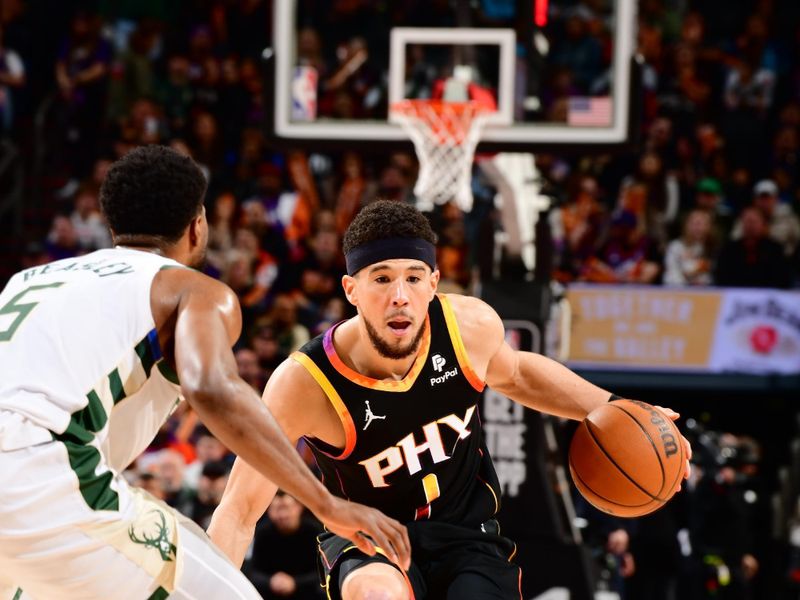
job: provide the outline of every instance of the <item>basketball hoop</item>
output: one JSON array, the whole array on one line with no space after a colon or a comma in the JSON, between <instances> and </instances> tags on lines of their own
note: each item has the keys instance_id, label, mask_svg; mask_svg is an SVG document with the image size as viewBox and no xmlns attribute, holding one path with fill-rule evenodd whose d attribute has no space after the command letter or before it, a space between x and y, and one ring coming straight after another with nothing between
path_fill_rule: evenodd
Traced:
<instances>
[{"instance_id":1,"label":"basketball hoop","mask_svg":"<svg viewBox=\"0 0 800 600\"><path fill-rule=\"evenodd\" d=\"M419 175L414 190L420 210L431 210L434 205L454 200L460 208L466 212L472 209L471 178L471 168L476 147L487 118L494 111L477 101L457 102L448 102L436 99L421 100L405 100L392 104L390 111L390 119L401 124L413 142L420 165Z\"/></svg>"}]
</instances>

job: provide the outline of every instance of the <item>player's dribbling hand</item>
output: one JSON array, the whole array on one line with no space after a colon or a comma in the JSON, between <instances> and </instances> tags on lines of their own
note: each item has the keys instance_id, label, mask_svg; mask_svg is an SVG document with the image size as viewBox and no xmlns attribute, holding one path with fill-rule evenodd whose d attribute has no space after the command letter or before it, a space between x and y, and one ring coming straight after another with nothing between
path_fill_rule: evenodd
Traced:
<instances>
[{"instance_id":1,"label":"player's dribbling hand","mask_svg":"<svg viewBox=\"0 0 800 600\"><path fill-rule=\"evenodd\" d=\"M684 475L683 479L688 479L691 474L691 465L690 461L692 457L692 450L691 445L687 439L681 435L681 437L685 450L686 462ZM668 408L658 406L654 406L672 420L675 421L680 417L680 414ZM681 490L682 486L679 486L677 491Z\"/></svg>"},{"instance_id":2,"label":"player's dribbling hand","mask_svg":"<svg viewBox=\"0 0 800 600\"><path fill-rule=\"evenodd\" d=\"M406 570L410 567L410 544L405 526L375 509L359 504L334 497L327 515L317 515L331 532L351 540L361 551L370 556L376 554L376 547L380 548L390 560Z\"/></svg>"}]
</instances>

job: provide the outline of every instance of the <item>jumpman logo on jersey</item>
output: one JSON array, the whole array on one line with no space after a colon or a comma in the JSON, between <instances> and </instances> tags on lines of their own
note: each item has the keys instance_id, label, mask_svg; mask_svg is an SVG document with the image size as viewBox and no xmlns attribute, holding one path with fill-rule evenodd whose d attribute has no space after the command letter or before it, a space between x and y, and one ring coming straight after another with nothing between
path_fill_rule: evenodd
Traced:
<instances>
[{"instance_id":1,"label":"jumpman logo on jersey","mask_svg":"<svg viewBox=\"0 0 800 600\"><path fill-rule=\"evenodd\" d=\"M375 415L372 411L370 407L369 401L365 401L366 406L365 423L363 429L365 431L372 421L378 419L382 420L386 418L385 414L384 416Z\"/></svg>"}]
</instances>

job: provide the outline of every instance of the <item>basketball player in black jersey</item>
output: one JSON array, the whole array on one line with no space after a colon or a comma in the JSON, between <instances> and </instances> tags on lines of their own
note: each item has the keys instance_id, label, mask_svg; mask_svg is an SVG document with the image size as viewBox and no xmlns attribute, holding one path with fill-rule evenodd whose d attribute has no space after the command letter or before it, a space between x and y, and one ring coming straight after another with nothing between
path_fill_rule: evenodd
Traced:
<instances>
[{"instance_id":1,"label":"basketball player in black jersey","mask_svg":"<svg viewBox=\"0 0 800 600\"><path fill-rule=\"evenodd\" d=\"M360 552L350 541L327 532L319 538L322 581L332 599L506 599L520 597L520 569L513 564L514 543L501 535L494 517L499 507L500 487L484 442L478 408L480 394L486 384L529 408L577 420L610 399L610 393L583 379L558 363L535 353L513 351L505 342L503 325L495 310L477 298L436 292L439 276L435 261L435 237L425 217L409 205L380 200L359 212L343 239L348 274L341 280L348 299L359 313L306 344L278 368L265 389L263 398L291 441L306 437L323 475L324 485L335 495L375 507L407 525L413 552L410 569L402 569L380 554L370 557ZM208 534L240 566L257 522L275 494L276 486L238 459Z\"/></svg>"}]
</instances>

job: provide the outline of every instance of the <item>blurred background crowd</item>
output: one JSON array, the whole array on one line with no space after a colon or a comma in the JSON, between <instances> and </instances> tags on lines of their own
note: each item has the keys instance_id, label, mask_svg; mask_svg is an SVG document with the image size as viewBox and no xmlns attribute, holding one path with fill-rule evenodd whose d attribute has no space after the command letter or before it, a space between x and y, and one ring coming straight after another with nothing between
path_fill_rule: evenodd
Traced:
<instances>
[{"instance_id":1,"label":"blurred background crowd","mask_svg":"<svg viewBox=\"0 0 800 600\"><path fill-rule=\"evenodd\" d=\"M206 207L211 232L207 271L237 291L244 315L244 334L235 349L241 375L259 392L278 363L309 339L352 313L339 286L344 267L339 241L358 208L378 197L411 203L418 164L412 152L373 157L367 147L320 153L276 151L262 133L270 82L262 78L261 53L271 42L272 5L268 0L99 0L93 1L2 0L0 13L0 217L5 234L0 242L0 282L18 269L110 246L110 236L98 208L99 187L111 162L139 144L164 143L195 158L209 179ZM642 137L631 151L612 155L535 155L544 191L554 202L548 216L553 245L544 267L554 280L686 286L797 287L800 275L800 4L792 0L639 0L637 43L644 60ZM710 430L694 423L696 473L679 502L649 518L623 525L579 506L597 550L602 580L629 598L757 598L754 581L766 570L755 549L768 547L773 524L764 521L768 494L759 487L759 441ZM339 118L385 114L386 79L374 59L389 33L363 15L376 9L368 0L299 0L298 62L319 71L319 115ZM171 418L152 447L128 473L130 479L206 526L225 486L233 457L184 407ZM547 121L563 118L560 100L575 92L594 93L607 85L609 31L607 0L575 0L571 9L553 17L560 23L542 86ZM246 567L265 597L319 598L314 562L316 526L291 497L281 496L261 524ZM444 291L470 292L475 281L492 272L498 219L491 185L476 168L473 178L474 209L466 215L452 203L429 214L440 239L438 258ZM408 17L408 24L453 25L441 18L448 0L400 0L380 6ZM784 564L771 566L794 596L800 591L800 539L796 539ZM479 22L503 24L502 3L485 0L470 4Z\"/></svg>"}]
</instances>

